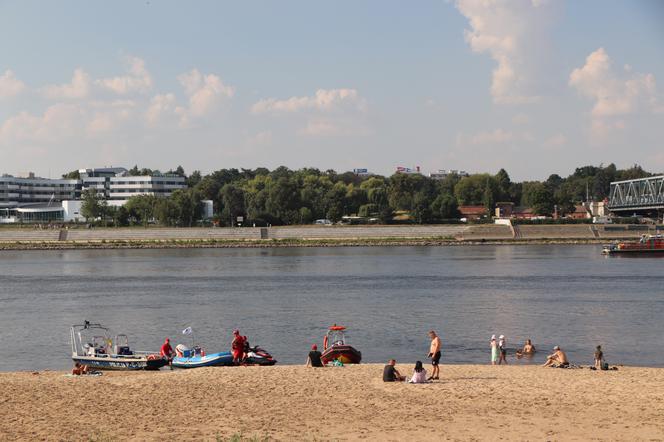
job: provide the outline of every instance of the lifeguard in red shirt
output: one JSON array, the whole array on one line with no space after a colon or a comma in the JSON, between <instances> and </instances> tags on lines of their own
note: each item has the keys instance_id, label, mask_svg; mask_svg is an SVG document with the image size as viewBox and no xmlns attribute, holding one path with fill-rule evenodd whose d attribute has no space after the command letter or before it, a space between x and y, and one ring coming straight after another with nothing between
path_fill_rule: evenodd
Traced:
<instances>
[{"instance_id":1,"label":"lifeguard in red shirt","mask_svg":"<svg viewBox=\"0 0 664 442\"><path fill-rule=\"evenodd\" d=\"M238 366L243 359L244 350L246 339L240 333L237 329L233 331L234 338L232 342L231 346L233 357L233 363Z\"/></svg>"},{"instance_id":2,"label":"lifeguard in red shirt","mask_svg":"<svg viewBox=\"0 0 664 442\"><path fill-rule=\"evenodd\" d=\"M160 355L164 358L168 359L169 366L170 366L172 370L172 360L174 356L174 352L170 344L170 342L169 338L166 338L163 345L161 347L160 351Z\"/></svg>"}]
</instances>

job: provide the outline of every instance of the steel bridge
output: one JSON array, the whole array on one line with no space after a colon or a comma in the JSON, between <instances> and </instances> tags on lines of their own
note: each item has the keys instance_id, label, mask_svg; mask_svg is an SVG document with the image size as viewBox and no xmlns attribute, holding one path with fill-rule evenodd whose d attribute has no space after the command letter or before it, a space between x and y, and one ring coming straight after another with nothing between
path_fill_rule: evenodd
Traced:
<instances>
[{"instance_id":1,"label":"steel bridge","mask_svg":"<svg viewBox=\"0 0 664 442\"><path fill-rule=\"evenodd\" d=\"M609 210L614 212L619 211L651 211L664 209L664 175L645 178L613 182L610 183L610 190L608 206Z\"/></svg>"}]
</instances>

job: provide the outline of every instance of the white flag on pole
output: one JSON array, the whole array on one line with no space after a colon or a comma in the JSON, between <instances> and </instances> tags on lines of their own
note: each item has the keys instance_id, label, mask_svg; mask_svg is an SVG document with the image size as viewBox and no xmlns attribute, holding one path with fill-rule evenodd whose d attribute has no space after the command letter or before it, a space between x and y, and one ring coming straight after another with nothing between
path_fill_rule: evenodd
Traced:
<instances>
[{"instance_id":1,"label":"white flag on pole","mask_svg":"<svg viewBox=\"0 0 664 442\"><path fill-rule=\"evenodd\" d=\"M191 334L193 331L191 327L189 327L185 328L182 332L182 334L187 335Z\"/></svg>"}]
</instances>

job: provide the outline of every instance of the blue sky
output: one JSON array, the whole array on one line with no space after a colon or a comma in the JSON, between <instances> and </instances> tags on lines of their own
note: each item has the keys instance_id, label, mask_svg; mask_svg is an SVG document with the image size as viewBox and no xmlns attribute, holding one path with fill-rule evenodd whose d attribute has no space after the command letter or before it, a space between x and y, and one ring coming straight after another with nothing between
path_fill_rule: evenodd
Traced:
<instances>
[{"instance_id":1,"label":"blue sky","mask_svg":"<svg viewBox=\"0 0 664 442\"><path fill-rule=\"evenodd\" d=\"M74 168L110 165L140 166L167 169L178 165L207 172L225 167L314 167L344 170L361 167L389 175L398 165L421 166L424 172L450 168L493 173L504 166L514 179L542 179L555 172L566 176L578 165L614 162L623 168L637 162L654 171L664 171L664 35L664 4L655 0L627 1L479 0L401 2L397 1L179 2L151 1L85 2L0 2L0 172L15 174L30 171L52 177Z\"/></svg>"}]
</instances>

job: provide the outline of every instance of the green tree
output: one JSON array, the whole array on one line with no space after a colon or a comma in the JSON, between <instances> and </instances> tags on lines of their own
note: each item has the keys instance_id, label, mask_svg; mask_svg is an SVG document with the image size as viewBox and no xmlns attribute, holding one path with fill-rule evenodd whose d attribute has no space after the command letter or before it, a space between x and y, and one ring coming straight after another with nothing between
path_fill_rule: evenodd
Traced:
<instances>
[{"instance_id":1,"label":"green tree","mask_svg":"<svg viewBox=\"0 0 664 442\"><path fill-rule=\"evenodd\" d=\"M449 219L454 219L459 218L459 214L456 200L453 195L447 194L439 194L433 202L431 206L431 209L433 217L444 220Z\"/></svg>"},{"instance_id":2,"label":"green tree","mask_svg":"<svg viewBox=\"0 0 664 442\"><path fill-rule=\"evenodd\" d=\"M524 197L529 204L535 214L549 216L553 213L555 201L553 192L546 184L539 182L534 182L529 185L526 192L524 190Z\"/></svg>"},{"instance_id":3,"label":"green tree","mask_svg":"<svg viewBox=\"0 0 664 442\"><path fill-rule=\"evenodd\" d=\"M76 180L80 179L80 174L78 170L74 170L62 175L62 178L65 179L76 179Z\"/></svg>"},{"instance_id":4,"label":"green tree","mask_svg":"<svg viewBox=\"0 0 664 442\"><path fill-rule=\"evenodd\" d=\"M200 182L202 178L201 173L199 170L194 170L191 174L191 175L186 178L186 185L190 188L194 188Z\"/></svg>"},{"instance_id":5,"label":"green tree","mask_svg":"<svg viewBox=\"0 0 664 442\"><path fill-rule=\"evenodd\" d=\"M130 219L140 224L147 226L149 222L155 218L155 211L159 198L153 195L137 195L129 198L125 204L125 207L129 214Z\"/></svg>"},{"instance_id":6,"label":"green tree","mask_svg":"<svg viewBox=\"0 0 664 442\"><path fill-rule=\"evenodd\" d=\"M228 221L231 226L235 224L237 217L246 215L245 197L244 190L240 187L238 187L233 184L225 184L220 191L220 195L223 207L221 214L222 222L226 223Z\"/></svg>"},{"instance_id":7,"label":"green tree","mask_svg":"<svg viewBox=\"0 0 664 442\"><path fill-rule=\"evenodd\" d=\"M488 174L477 174L466 177L463 177L456 185L454 189L454 194L459 205L477 205L482 204L486 205L487 199L487 187L489 187L494 201L496 197L495 192L498 186L496 185L494 177Z\"/></svg>"},{"instance_id":8,"label":"green tree","mask_svg":"<svg viewBox=\"0 0 664 442\"><path fill-rule=\"evenodd\" d=\"M81 215L86 218L86 221L94 220L102 215L102 211L101 202L103 199L97 192L95 189L88 189L83 192L82 198L81 209Z\"/></svg>"}]
</instances>

